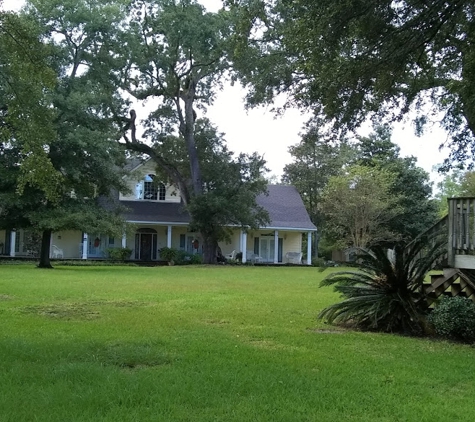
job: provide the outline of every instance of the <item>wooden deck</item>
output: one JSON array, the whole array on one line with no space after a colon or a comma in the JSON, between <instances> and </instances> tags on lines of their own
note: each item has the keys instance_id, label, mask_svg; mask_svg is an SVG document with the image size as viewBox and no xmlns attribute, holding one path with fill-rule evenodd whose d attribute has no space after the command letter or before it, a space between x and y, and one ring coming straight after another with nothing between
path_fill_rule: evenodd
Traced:
<instances>
[{"instance_id":1,"label":"wooden deck","mask_svg":"<svg viewBox=\"0 0 475 422\"><path fill-rule=\"evenodd\" d=\"M448 198L449 211L447 216L442 219L425 233L430 238L436 239L439 235L447 238L447 252L436 265L443 268L443 273L432 275L430 284L424 285L424 290L430 301L435 301L442 295L467 297L475 301L475 198L471 197Z\"/></svg>"},{"instance_id":2,"label":"wooden deck","mask_svg":"<svg viewBox=\"0 0 475 422\"><path fill-rule=\"evenodd\" d=\"M472 197L468 198L452 198L448 199L449 211L447 219L448 249L447 265L452 268L475 270L475 198Z\"/></svg>"}]
</instances>

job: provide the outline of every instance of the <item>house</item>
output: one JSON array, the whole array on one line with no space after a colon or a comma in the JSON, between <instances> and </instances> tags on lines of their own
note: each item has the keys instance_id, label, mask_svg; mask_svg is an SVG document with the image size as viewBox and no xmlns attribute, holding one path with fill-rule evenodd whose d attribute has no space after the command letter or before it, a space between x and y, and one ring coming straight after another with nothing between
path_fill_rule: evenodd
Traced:
<instances>
[{"instance_id":1,"label":"house","mask_svg":"<svg viewBox=\"0 0 475 422\"><path fill-rule=\"evenodd\" d=\"M52 234L52 244L51 256L69 259L96 259L106 257L108 248L126 247L132 249L131 260L154 261L160 260L160 249L164 247L172 247L192 253L202 253L202 244L199 233L189 232L190 217L184 208L179 195L175 187L155 182L155 164L149 160L131 165L129 175L126 180L130 193L117 195L118 202L127 209L124 216L127 222L133 224L134 232L116 238L97 233L83 233L76 231L63 231ZM270 224L257 230L243 230L237 227L233 232L230 243L219 244L224 255L242 252L242 260L264 263L300 263L302 255L302 239L307 238L307 252L311 250L312 233L318 230L310 219L299 194L293 186L268 185L268 195L260 195L256 201L269 212ZM25 230L11 231L0 230L0 255L9 256L31 256L31 250L26 245L26 234ZM311 254L307 253L307 264L311 264Z\"/></svg>"}]
</instances>

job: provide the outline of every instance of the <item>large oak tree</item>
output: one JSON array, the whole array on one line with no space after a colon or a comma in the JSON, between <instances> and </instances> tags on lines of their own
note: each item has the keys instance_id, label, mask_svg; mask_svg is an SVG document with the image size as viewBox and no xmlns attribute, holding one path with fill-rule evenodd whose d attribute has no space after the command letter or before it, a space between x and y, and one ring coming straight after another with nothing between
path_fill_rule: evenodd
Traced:
<instances>
[{"instance_id":1,"label":"large oak tree","mask_svg":"<svg viewBox=\"0 0 475 422\"><path fill-rule=\"evenodd\" d=\"M249 100L251 104L272 101L277 92L290 94L288 103L310 108L318 114L323 114L338 127L353 130L369 117L398 120L411 110L419 111L416 121L419 129L432 120L438 120L451 136L447 142L452 152L444 166L449 167L453 161L471 160L475 151L475 51L475 4L468 0L456 0L448 2L443 0L352 0L344 1L322 0L278 0L272 3L256 0L228 0L229 4L239 18L239 33L236 37L241 59L238 63L250 89ZM427 103L431 107L429 112L422 106Z\"/></svg>"}]
</instances>

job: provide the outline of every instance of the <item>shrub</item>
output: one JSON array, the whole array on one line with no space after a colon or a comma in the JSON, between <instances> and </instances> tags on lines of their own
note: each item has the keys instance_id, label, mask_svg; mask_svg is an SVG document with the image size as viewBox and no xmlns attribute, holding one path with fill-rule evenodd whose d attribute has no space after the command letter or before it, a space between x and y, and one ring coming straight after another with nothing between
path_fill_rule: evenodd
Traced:
<instances>
[{"instance_id":1,"label":"shrub","mask_svg":"<svg viewBox=\"0 0 475 422\"><path fill-rule=\"evenodd\" d=\"M130 248L108 248L106 251L109 259L117 261L124 261L130 258L132 251Z\"/></svg>"},{"instance_id":2,"label":"shrub","mask_svg":"<svg viewBox=\"0 0 475 422\"><path fill-rule=\"evenodd\" d=\"M475 342L475 305L470 299L462 297L444 297L429 316L429 320L434 326L436 333L441 336L449 339L471 343Z\"/></svg>"},{"instance_id":3,"label":"shrub","mask_svg":"<svg viewBox=\"0 0 475 422\"><path fill-rule=\"evenodd\" d=\"M324 258L318 257L320 258L312 258L312 266L317 267L325 267L325 262Z\"/></svg>"},{"instance_id":4,"label":"shrub","mask_svg":"<svg viewBox=\"0 0 475 422\"><path fill-rule=\"evenodd\" d=\"M193 254L191 257L190 263L196 265L202 264L203 261L202 256L203 255L197 254Z\"/></svg>"},{"instance_id":5,"label":"shrub","mask_svg":"<svg viewBox=\"0 0 475 422\"><path fill-rule=\"evenodd\" d=\"M179 252L178 250L174 248L164 247L160 249L160 258L164 260L169 262L173 262L177 259Z\"/></svg>"},{"instance_id":6,"label":"shrub","mask_svg":"<svg viewBox=\"0 0 475 422\"><path fill-rule=\"evenodd\" d=\"M377 245L369 250L360 250L357 260L352 265L358 269L354 271L343 271L331 273L321 282L322 286L333 285L335 290L340 293L344 300L328 307L321 311L319 317L324 318L330 323L352 324L360 328L390 332L400 332L410 334L421 334L424 330L425 316L428 312L428 303L424 295L422 288L425 276L444 251L444 240L434 242L430 239L418 238L407 246L399 245L395 248L395 254L394 261L388 258L386 248Z\"/></svg>"}]
</instances>

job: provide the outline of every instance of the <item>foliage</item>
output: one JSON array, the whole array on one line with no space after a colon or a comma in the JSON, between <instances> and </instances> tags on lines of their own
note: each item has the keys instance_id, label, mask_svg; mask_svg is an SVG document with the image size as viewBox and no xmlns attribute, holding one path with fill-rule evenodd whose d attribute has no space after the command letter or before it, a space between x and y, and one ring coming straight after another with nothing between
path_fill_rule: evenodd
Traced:
<instances>
[{"instance_id":1,"label":"foliage","mask_svg":"<svg viewBox=\"0 0 475 422\"><path fill-rule=\"evenodd\" d=\"M201 169L203 188L203 194L192 198L187 207L193 219L190 226L190 230L198 232L216 242L228 240L232 231L229 225L255 228L268 222L267 212L256 203L256 195L265 192L267 183L262 174L266 171L264 159L256 154L235 154L227 148L223 135L206 119L198 119L196 123L195 132L196 147ZM191 178L185 145L182 139L170 136L157 141L153 149L162 155L167 157L168 162L186 179ZM165 180L168 174L159 166L158 171Z\"/></svg>"},{"instance_id":2,"label":"foliage","mask_svg":"<svg viewBox=\"0 0 475 422\"><path fill-rule=\"evenodd\" d=\"M27 184L34 186L41 190L48 200L55 201L62 181L61 174L53 165L47 154L47 146L55 133L53 122L55 113L47 98L56 85L56 76L49 62L50 49L40 41L39 27L22 16L0 10L0 175L0 179L10 178L8 171L9 165L7 156L12 149L18 153L18 175L14 181L14 186L21 193Z\"/></svg>"},{"instance_id":3,"label":"foliage","mask_svg":"<svg viewBox=\"0 0 475 422\"><path fill-rule=\"evenodd\" d=\"M164 247L160 249L160 259L164 259L164 260L169 262L173 262L177 259L179 252L179 250L175 248Z\"/></svg>"},{"instance_id":4,"label":"foliage","mask_svg":"<svg viewBox=\"0 0 475 422\"><path fill-rule=\"evenodd\" d=\"M473 1L463 0L454 2L434 1L349 0L344 2L303 0L296 2L281 0L273 2L250 0L228 1L237 11L238 20L236 42L240 46L237 64L245 76L244 82L251 87L249 98L251 104L270 101L279 93L291 93L291 99L288 103L310 108L318 115L324 114L339 127L353 130L370 116L380 121L384 119L396 120L409 111L417 110L416 127L421 131L425 123L441 119L441 125L452 135L448 143L452 150L450 158L446 160L445 166L473 157L475 126L475 108L473 104L475 56L472 46L474 41L473 20L475 15ZM428 116L423 107L425 103L433 104Z\"/></svg>"},{"instance_id":5,"label":"foliage","mask_svg":"<svg viewBox=\"0 0 475 422\"><path fill-rule=\"evenodd\" d=\"M441 336L449 339L471 343L475 342L475 305L472 300L462 297L444 297L436 306L429 316L429 320L434 326L436 333Z\"/></svg>"},{"instance_id":6,"label":"foliage","mask_svg":"<svg viewBox=\"0 0 475 422\"><path fill-rule=\"evenodd\" d=\"M193 254L183 250L176 250L175 258L170 261L172 261L176 264L179 265L195 265L202 264L203 260L201 254ZM171 260L167 259L165 260L169 261ZM169 251L165 253L169 253Z\"/></svg>"},{"instance_id":7,"label":"foliage","mask_svg":"<svg viewBox=\"0 0 475 422\"><path fill-rule=\"evenodd\" d=\"M25 231L24 234L24 250L29 251L33 256L38 257L40 253L41 243L41 232L35 231L30 231Z\"/></svg>"},{"instance_id":8,"label":"foliage","mask_svg":"<svg viewBox=\"0 0 475 422\"><path fill-rule=\"evenodd\" d=\"M435 196L438 203L439 212L440 218L448 214L448 205L447 198L460 197L464 196L471 197L475 196L475 172L471 171L464 171L460 169L453 169L450 173L446 174L443 178L437 185L437 192Z\"/></svg>"},{"instance_id":9,"label":"foliage","mask_svg":"<svg viewBox=\"0 0 475 422\"><path fill-rule=\"evenodd\" d=\"M218 241L227 237L228 233L224 225L234 224L254 227L263 221L263 210L258 207L255 200L256 195L264 191L263 171L264 161L255 154L249 156L242 154L235 158L224 146L221 138L207 121L198 118L198 112L202 112L212 103L215 93L232 65L228 57L229 17L227 12L207 13L203 6L192 0L172 1L168 0L150 1L132 2L129 17L123 20L122 27L116 34L118 40L114 45L114 53L118 58L110 73L110 78L116 82L118 89L126 91L141 103L155 104L154 108L143 121L146 128L143 139L137 139L135 122L136 112L130 111L130 119L121 118L124 124L123 137L127 149L149 156L172 184L176 186L191 216L193 230L200 232L203 241L204 261L208 263L216 263L215 251ZM208 144L203 148L199 136L207 138Z\"/></svg>"},{"instance_id":10,"label":"foliage","mask_svg":"<svg viewBox=\"0 0 475 422\"><path fill-rule=\"evenodd\" d=\"M392 195L391 190L395 177L389 171L361 166L354 166L347 168L345 174L330 177L322 195L322 209L326 217L326 235L337 241L343 242L341 246L347 245L362 248L376 242L396 240L397 235L388 229L387 224L391 219L396 217L401 211L398 205L399 198Z\"/></svg>"},{"instance_id":11,"label":"foliage","mask_svg":"<svg viewBox=\"0 0 475 422\"><path fill-rule=\"evenodd\" d=\"M352 324L359 328L389 332L399 332L415 334L421 334L424 329L424 317L428 311L428 304L422 292L422 285L426 275L445 251L446 241L431 239L418 238L406 246L400 244L395 248L394 263L388 257L387 250L381 246L375 246L368 250L361 249L355 265L356 269L352 271L347 270L330 274L321 282L321 286L334 286L335 291L341 294L344 300L326 308L319 313L319 318L323 318L332 323Z\"/></svg>"},{"instance_id":12,"label":"foliage","mask_svg":"<svg viewBox=\"0 0 475 422\"><path fill-rule=\"evenodd\" d=\"M132 254L132 249L128 248L107 248L106 252L109 259L117 261L125 261L130 258L131 252Z\"/></svg>"},{"instance_id":13,"label":"foliage","mask_svg":"<svg viewBox=\"0 0 475 422\"><path fill-rule=\"evenodd\" d=\"M325 263L325 259L320 257L318 258L313 258L312 261L312 266L317 267L324 268L326 266Z\"/></svg>"},{"instance_id":14,"label":"foliage","mask_svg":"<svg viewBox=\"0 0 475 422\"><path fill-rule=\"evenodd\" d=\"M336 143L332 134L325 133L322 119L315 118L306 123L306 132L301 135L301 141L297 144L289 147L289 152L293 159L293 162L285 166L282 181L294 185L301 195L312 222L319 227L323 221L320 206L321 195L330 177L339 175L344 167L354 155L354 149L346 142Z\"/></svg>"},{"instance_id":15,"label":"foliage","mask_svg":"<svg viewBox=\"0 0 475 422\"><path fill-rule=\"evenodd\" d=\"M397 199L396 206L400 209L400 213L387 221L387 227L390 232L395 233L398 237L407 241L412 239L433 225L437 220L437 204L432 199L432 187L428 173L416 165L416 157L400 157L400 148L391 141L391 131L389 126L374 126L374 131L366 137L359 137L355 146L356 150L355 163L366 167L380 169L390 173L395 177L389 191L391 196Z\"/></svg>"},{"instance_id":16,"label":"foliage","mask_svg":"<svg viewBox=\"0 0 475 422\"><path fill-rule=\"evenodd\" d=\"M125 228L116 203L97 200L100 196L109 197L112 189L125 190L121 169L125 161L124 150L116 143L119 133L113 119L115 107L120 103L111 88L110 82L104 73L104 55L100 47L110 42L110 33L122 9L119 2L113 8L108 1L97 2L93 5L86 1L57 2L52 0L31 0L21 16L33 25L48 52L47 60L57 81L53 89L47 90L46 107L54 113L44 117L45 126L52 128L47 139L43 139L41 147L55 171L61 175L61 183L55 191L54 201L32 183L23 184L20 196L14 187L21 181L22 151L14 146L4 149L4 159L8 165L6 172L8 177L0 182L0 194L6 206L0 210L0 226L7 228L33 228L43 231L40 266L50 268L49 257L50 235L52 231L71 229L100 232L117 236ZM28 171L40 171L42 163L37 161L34 168L28 166Z\"/></svg>"}]
</instances>

